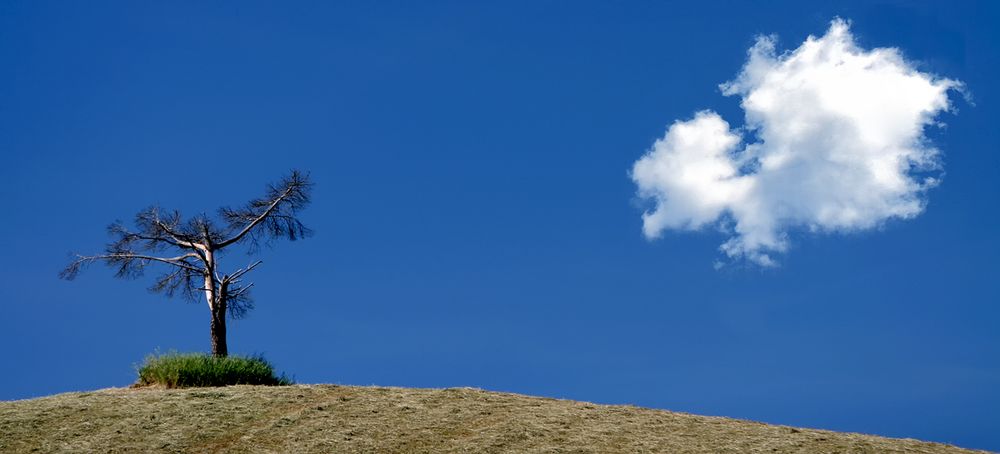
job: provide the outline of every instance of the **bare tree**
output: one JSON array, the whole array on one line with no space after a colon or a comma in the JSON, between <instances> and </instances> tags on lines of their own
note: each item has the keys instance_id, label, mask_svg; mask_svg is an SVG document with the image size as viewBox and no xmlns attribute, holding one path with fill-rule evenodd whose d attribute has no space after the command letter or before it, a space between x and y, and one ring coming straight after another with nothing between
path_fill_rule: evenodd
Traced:
<instances>
[{"instance_id":1,"label":"bare tree","mask_svg":"<svg viewBox=\"0 0 1000 454\"><path fill-rule=\"evenodd\" d=\"M212 352L215 356L227 356L226 317L241 318L254 306L249 292L254 283L244 283L245 275L262 263L258 260L229 274L220 273L218 258L228 246L244 245L251 255L258 251L262 243L268 244L277 239L286 238L293 241L310 235L311 231L299 221L296 214L310 202L311 185L308 175L293 170L289 175L276 184L269 185L265 195L235 209L224 207L218 210L218 224L203 214L184 221L178 211L165 211L155 206L140 211L135 218L135 229L131 230L118 220L107 228L113 240L100 255L79 255L59 274L62 279L73 280L86 265L101 261L116 270L116 277L129 279L143 276L147 266L154 265L165 270L149 289L171 296L179 292L194 301L203 293L211 313L210 327Z\"/></svg>"}]
</instances>

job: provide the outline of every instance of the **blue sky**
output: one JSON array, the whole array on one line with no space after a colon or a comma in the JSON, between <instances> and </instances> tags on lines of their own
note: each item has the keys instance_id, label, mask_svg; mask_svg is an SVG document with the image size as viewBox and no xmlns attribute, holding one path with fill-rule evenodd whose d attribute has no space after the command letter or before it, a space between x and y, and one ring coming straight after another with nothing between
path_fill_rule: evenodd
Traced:
<instances>
[{"instance_id":1,"label":"blue sky","mask_svg":"<svg viewBox=\"0 0 1000 454\"><path fill-rule=\"evenodd\" d=\"M207 351L209 318L204 305L147 293L148 280L120 281L98 266L71 283L56 279L70 251L94 252L107 241L104 227L153 203L193 214L247 201L291 168L308 170L316 183L313 204L301 216L316 236L263 251L254 277L257 308L248 318L230 323L230 351L264 354L300 382L427 387L468 386L605 403L621 403L811 427L925 439L1000 451L1000 240L1000 184L997 8L988 3L848 3L768 2L767 6L705 2L612 4L608 2L396 3L190 3L0 2L0 196L7 203L0 233L5 260L0 261L0 350L8 367L0 377L0 400L125 385L134 379L133 365L153 350ZM795 49L810 35L822 36L836 16L850 21L854 39L861 48L897 47L919 70L964 82L974 103L952 93L954 111L936 117L947 126L927 129L927 138L941 151L942 183L927 192L922 214L850 234L818 234L794 227L775 268L738 258L715 270L726 234L709 227L696 232L666 231L655 241L643 236L644 202L628 172L672 123L709 108L737 128L744 122L739 96L722 96L718 85L737 76L757 35L776 34L778 50ZM250 259L233 253L224 264L237 269Z\"/></svg>"}]
</instances>

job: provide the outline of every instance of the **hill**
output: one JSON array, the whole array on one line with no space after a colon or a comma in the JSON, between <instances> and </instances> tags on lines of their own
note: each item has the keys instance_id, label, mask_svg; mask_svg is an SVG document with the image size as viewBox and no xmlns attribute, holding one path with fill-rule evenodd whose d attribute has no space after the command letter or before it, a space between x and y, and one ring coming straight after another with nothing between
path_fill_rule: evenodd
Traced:
<instances>
[{"instance_id":1,"label":"hill","mask_svg":"<svg viewBox=\"0 0 1000 454\"><path fill-rule=\"evenodd\" d=\"M708 417L627 406L611 406L461 388L447 389L422 389L320 385L300 385L281 387L244 386L171 390L161 389L111 389L89 392L63 394L29 400L0 402L0 452L230 452L465 453L659 453L958 453L971 451L936 443L770 425L718 417Z\"/></svg>"}]
</instances>

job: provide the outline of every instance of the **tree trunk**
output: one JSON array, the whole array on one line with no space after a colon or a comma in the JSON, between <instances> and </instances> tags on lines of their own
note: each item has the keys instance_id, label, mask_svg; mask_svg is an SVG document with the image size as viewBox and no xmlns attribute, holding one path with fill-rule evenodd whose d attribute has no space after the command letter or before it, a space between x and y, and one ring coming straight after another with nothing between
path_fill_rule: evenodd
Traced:
<instances>
[{"instance_id":1,"label":"tree trunk","mask_svg":"<svg viewBox=\"0 0 1000 454\"><path fill-rule=\"evenodd\" d=\"M226 329L226 295L227 289L224 282L218 288L214 279L215 269L215 260L210 245L206 245L204 251L206 265L206 271L204 276L206 296L211 315L210 333L211 339L212 355L216 357L227 357L228 351Z\"/></svg>"},{"instance_id":2,"label":"tree trunk","mask_svg":"<svg viewBox=\"0 0 1000 454\"><path fill-rule=\"evenodd\" d=\"M216 357L226 357L228 353L226 330L225 305L221 305L221 310L212 310L211 329L211 339L212 355Z\"/></svg>"}]
</instances>

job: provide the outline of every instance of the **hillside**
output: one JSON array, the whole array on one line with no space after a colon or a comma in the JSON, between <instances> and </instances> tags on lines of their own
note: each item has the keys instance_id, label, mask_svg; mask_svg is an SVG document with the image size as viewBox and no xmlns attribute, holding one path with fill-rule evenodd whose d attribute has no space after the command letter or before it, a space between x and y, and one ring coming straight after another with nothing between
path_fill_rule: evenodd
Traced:
<instances>
[{"instance_id":1,"label":"hillside","mask_svg":"<svg viewBox=\"0 0 1000 454\"><path fill-rule=\"evenodd\" d=\"M689 453L819 453L949 453L974 452L942 444L781 426L625 406L610 406L468 389L420 389L318 385L301 385L284 387L260 387L244 386L174 390L154 389L111 389L0 403L0 452L307 452L390 453L434 452L539 453L633 453L650 452Z\"/></svg>"}]
</instances>

